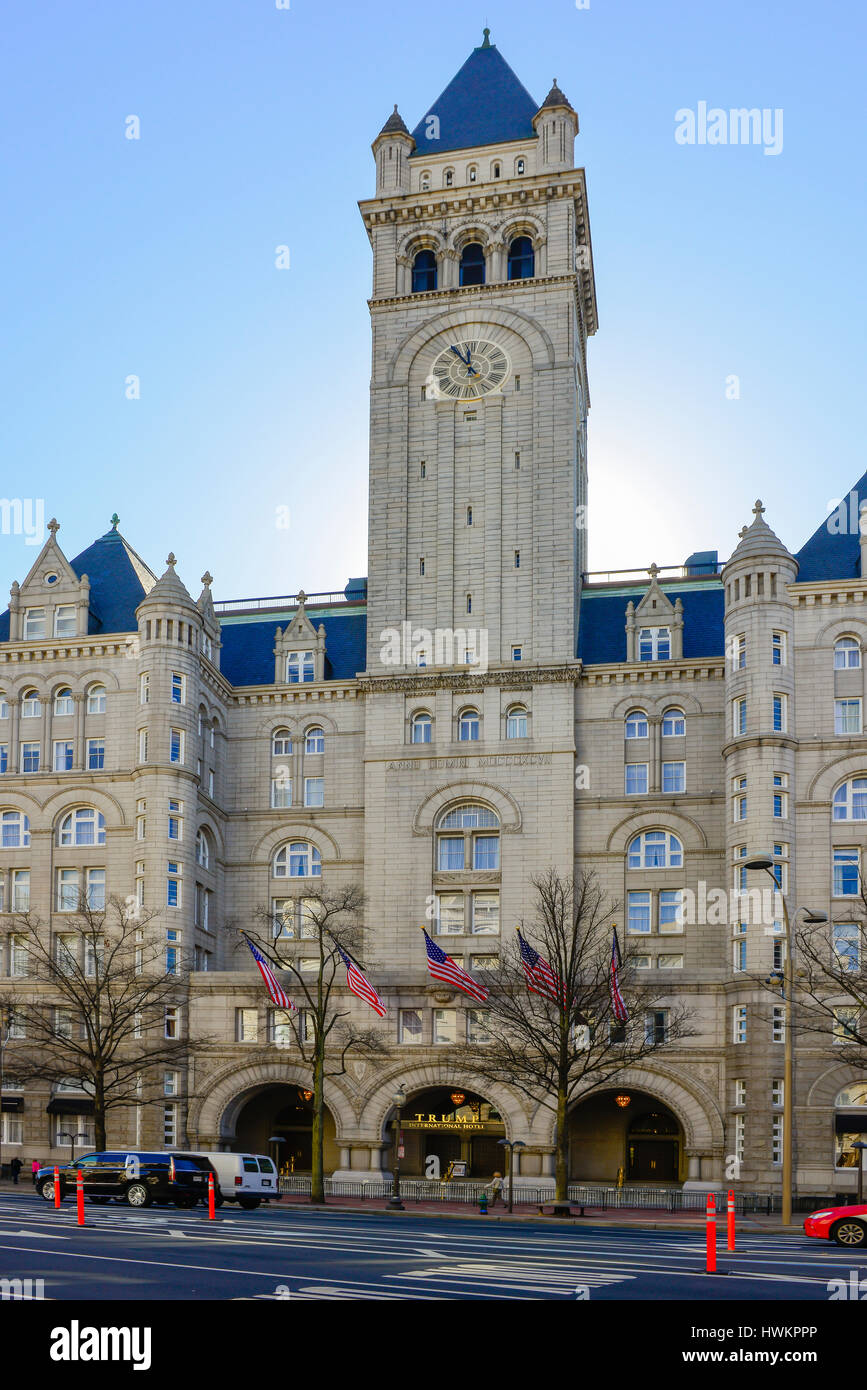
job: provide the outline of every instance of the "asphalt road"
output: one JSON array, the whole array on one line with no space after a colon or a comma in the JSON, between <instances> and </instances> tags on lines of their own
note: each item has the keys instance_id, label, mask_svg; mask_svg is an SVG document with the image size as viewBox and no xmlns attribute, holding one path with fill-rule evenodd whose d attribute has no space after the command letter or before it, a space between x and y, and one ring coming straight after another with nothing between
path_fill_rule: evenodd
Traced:
<instances>
[{"instance_id":1,"label":"asphalt road","mask_svg":"<svg viewBox=\"0 0 867 1390\"><path fill-rule=\"evenodd\" d=\"M814 1301L829 1302L828 1280L857 1274L867 1281L867 1252L862 1257L798 1235L740 1235L736 1255L719 1252L719 1273L705 1274L703 1233L505 1223L391 1214L311 1213L308 1208L274 1206L247 1213L224 1206L210 1223L203 1207L190 1212L163 1207L134 1211L115 1203L105 1208L86 1204L86 1227L77 1227L75 1201L67 1198L58 1212L28 1190L0 1195L0 1278L43 1279L45 1299L70 1300L286 1300L493 1300L514 1299Z\"/></svg>"}]
</instances>

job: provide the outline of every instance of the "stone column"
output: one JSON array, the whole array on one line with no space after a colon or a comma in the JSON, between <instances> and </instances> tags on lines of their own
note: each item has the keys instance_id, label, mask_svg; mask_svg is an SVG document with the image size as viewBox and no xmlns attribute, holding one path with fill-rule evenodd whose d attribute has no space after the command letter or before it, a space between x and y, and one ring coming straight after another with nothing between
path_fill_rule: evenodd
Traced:
<instances>
[{"instance_id":1,"label":"stone column","mask_svg":"<svg viewBox=\"0 0 867 1390\"><path fill-rule=\"evenodd\" d=\"M19 733L20 701L18 697L14 697L10 695L7 700L9 711L9 738L8 767L10 771L20 772Z\"/></svg>"},{"instance_id":2,"label":"stone column","mask_svg":"<svg viewBox=\"0 0 867 1390\"><path fill-rule=\"evenodd\" d=\"M351 1149L347 1146L340 1146L339 1151L339 1167L342 1169L349 1169L351 1160L350 1161Z\"/></svg>"},{"instance_id":3,"label":"stone column","mask_svg":"<svg viewBox=\"0 0 867 1390\"><path fill-rule=\"evenodd\" d=\"M369 1170L378 1174L382 1171L381 1157L382 1147L380 1143L369 1145Z\"/></svg>"},{"instance_id":4,"label":"stone column","mask_svg":"<svg viewBox=\"0 0 867 1390\"><path fill-rule=\"evenodd\" d=\"M80 692L73 695L74 711L74 739L73 766L75 770L80 771L84 769L85 761L84 726L85 702L86 698L85 694Z\"/></svg>"},{"instance_id":5,"label":"stone column","mask_svg":"<svg viewBox=\"0 0 867 1390\"><path fill-rule=\"evenodd\" d=\"M661 716L648 716L649 732L649 750L648 788L650 793L658 793L661 788Z\"/></svg>"}]
</instances>

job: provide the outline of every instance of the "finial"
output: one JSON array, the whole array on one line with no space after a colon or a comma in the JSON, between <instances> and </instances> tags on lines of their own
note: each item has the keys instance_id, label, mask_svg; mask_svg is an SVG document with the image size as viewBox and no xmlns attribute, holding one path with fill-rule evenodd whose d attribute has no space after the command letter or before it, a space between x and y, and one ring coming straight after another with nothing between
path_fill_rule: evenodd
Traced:
<instances>
[{"instance_id":1,"label":"finial","mask_svg":"<svg viewBox=\"0 0 867 1390\"><path fill-rule=\"evenodd\" d=\"M56 532L60 529L60 525L54 517L48 522L47 528L52 535L52 537L56 537Z\"/></svg>"},{"instance_id":2,"label":"finial","mask_svg":"<svg viewBox=\"0 0 867 1390\"><path fill-rule=\"evenodd\" d=\"M201 578L201 581L204 586L209 587L213 582L213 577L210 572L206 570L206 571Z\"/></svg>"},{"instance_id":3,"label":"finial","mask_svg":"<svg viewBox=\"0 0 867 1390\"><path fill-rule=\"evenodd\" d=\"M167 558L166 563L168 567L174 567L176 563L176 558L173 552L170 552Z\"/></svg>"},{"instance_id":4,"label":"finial","mask_svg":"<svg viewBox=\"0 0 867 1390\"><path fill-rule=\"evenodd\" d=\"M745 526L741 528L738 534L739 539L742 539L747 533L748 528Z\"/></svg>"},{"instance_id":5,"label":"finial","mask_svg":"<svg viewBox=\"0 0 867 1390\"><path fill-rule=\"evenodd\" d=\"M307 595L303 590L299 590L296 596L297 598L298 605L303 607L306 601Z\"/></svg>"},{"instance_id":6,"label":"finial","mask_svg":"<svg viewBox=\"0 0 867 1390\"><path fill-rule=\"evenodd\" d=\"M396 102L394 105L394 114L398 114L398 105Z\"/></svg>"},{"instance_id":7,"label":"finial","mask_svg":"<svg viewBox=\"0 0 867 1390\"><path fill-rule=\"evenodd\" d=\"M652 580L655 580L659 572L659 568L654 561L651 565L648 570Z\"/></svg>"},{"instance_id":8,"label":"finial","mask_svg":"<svg viewBox=\"0 0 867 1390\"><path fill-rule=\"evenodd\" d=\"M753 509L753 512L758 520L761 517L765 510L760 499L757 499Z\"/></svg>"},{"instance_id":9,"label":"finial","mask_svg":"<svg viewBox=\"0 0 867 1390\"><path fill-rule=\"evenodd\" d=\"M490 48L490 30L487 26L483 30L483 41L482 48Z\"/></svg>"},{"instance_id":10,"label":"finial","mask_svg":"<svg viewBox=\"0 0 867 1390\"><path fill-rule=\"evenodd\" d=\"M111 526L113 530L116 530L120 519L117 513L115 512L110 519Z\"/></svg>"}]
</instances>

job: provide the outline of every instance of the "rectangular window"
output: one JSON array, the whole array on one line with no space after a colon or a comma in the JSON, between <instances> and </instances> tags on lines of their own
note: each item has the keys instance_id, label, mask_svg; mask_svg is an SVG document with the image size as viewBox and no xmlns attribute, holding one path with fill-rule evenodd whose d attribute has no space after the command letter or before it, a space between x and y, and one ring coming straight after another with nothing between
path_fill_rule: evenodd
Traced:
<instances>
[{"instance_id":1,"label":"rectangular window","mask_svg":"<svg viewBox=\"0 0 867 1390\"><path fill-rule=\"evenodd\" d=\"M23 640L38 640L46 637L46 610L43 606L25 609L23 632Z\"/></svg>"},{"instance_id":2,"label":"rectangular window","mask_svg":"<svg viewBox=\"0 0 867 1390\"><path fill-rule=\"evenodd\" d=\"M489 1028L490 1014L489 1010L468 1009L466 1022L467 1032L467 1043L472 1044L486 1045L491 1039Z\"/></svg>"},{"instance_id":3,"label":"rectangular window","mask_svg":"<svg viewBox=\"0 0 867 1390\"><path fill-rule=\"evenodd\" d=\"M175 861L168 861L167 868L167 896L166 900L167 906L179 908L182 904L181 899L181 883L182 865Z\"/></svg>"},{"instance_id":4,"label":"rectangular window","mask_svg":"<svg viewBox=\"0 0 867 1390\"><path fill-rule=\"evenodd\" d=\"M648 763L627 763L625 767L625 795L633 795L646 794L648 790Z\"/></svg>"},{"instance_id":5,"label":"rectangular window","mask_svg":"<svg viewBox=\"0 0 867 1390\"><path fill-rule=\"evenodd\" d=\"M441 893L436 896L437 917L436 922L437 934L442 935L461 934L465 929L465 899L463 893Z\"/></svg>"},{"instance_id":6,"label":"rectangular window","mask_svg":"<svg viewBox=\"0 0 867 1390\"><path fill-rule=\"evenodd\" d=\"M520 567L520 550L515 549L514 554L514 566L516 569Z\"/></svg>"},{"instance_id":7,"label":"rectangular window","mask_svg":"<svg viewBox=\"0 0 867 1390\"><path fill-rule=\"evenodd\" d=\"M784 1080L781 1078L772 1079L771 1088L771 1103L774 1108L781 1108L784 1104Z\"/></svg>"},{"instance_id":8,"label":"rectangular window","mask_svg":"<svg viewBox=\"0 0 867 1390\"><path fill-rule=\"evenodd\" d=\"M844 1006L833 1009L834 1020L833 1041L835 1045L851 1045L858 1041L860 1029L860 1008L856 1006Z\"/></svg>"},{"instance_id":9,"label":"rectangular window","mask_svg":"<svg viewBox=\"0 0 867 1390\"><path fill-rule=\"evenodd\" d=\"M772 1013L772 1043L783 1043L785 1040L785 1009L783 1005L773 1006Z\"/></svg>"},{"instance_id":10,"label":"rectangular window","mask_svg":"<svg viewBox=\"0 0 867 1390\"><path fill-rule=\"evenodd\" d=\"M179 1092L179 1073L176 1071L166 1071L164 1074L164 1094L167 1096L176 1096Z\"/></svg>"},{"instance_id":11,"label":"rectangular window","mask_svg":"<svg viewBox=\"0 0 867 1390\"><path fill-rule=\"evenodd\" d=\"M844 972L857 973L860 967L861 930L858 922L833 922L833 944L838 968Z\"/></svg>"},{"instance_id":12,"label":"rectangular window","mask_svg":"<svg viewBox=\"0 0 867 1390\"><path fill-rule=\"evenodd\" d=\"M685 792L685 762L662 762L662 793L680 793Z\"/></svg>"},{"instance_id":13,"label":"rectangular window","mask_svg":"<svg viewBox=\"0 0 867 1390\"><path fill-rule=\"evenodd\" d=\"M291 1047L294 1042L294 1036L290 1019L290 1014L286 1011L278 1009L268 1009L268 1041L279 1047Z\"/></svg>"},{"instance_id":14,"label":"rectangular window","mask_svg":"<svg viewBox=\"0 0 867 1390\"><path fill-rule=\"evenodd\" d=\"M10 975L15 976L27 976L29 972L29 955L26 936L15 935L10 938Z\"/></svg>"},{"instance_id":15,"label":"rectangular window","mask_svg":"<svg viewBox=\"0 0 867 1390\"><path fill-rule=\"evenodd\" d=\"M185 679L183 675L175 672L171 674L171 702L180 705L185 704Z\"/></svg>"},{"instance_id":16,"label":"rectangular window","mask_svg":"<svg viewBox=\"0 0 867 1390\"><path fill-rule=\"evenodd\" d=\"M40 747L39 743L33 742L26 742L21 744L21 769L23 773L32 772L38 772L40 764Z\"/></svg>"},{"instance_id":17,"label":"rectangular window","mask_svg":"<svg viewBox=\"0 0 867 1390\"><path fill-rule=\"evenodd\" d=\"M773 1118L772 1123L771 1145L772 1159L772 1163L775 1165L782 1165L783 1135L783 1123L782 1118Z\"/></svg>"},{"instance_id":18,"label":"rectangular window","mask_svg":"<svg viewBox=\"0 0 867 1390\"><path fill-rule=\"evenodd\" d=\"M511 650L512 652L512 658L513 662L520 662L522 659L522 646L518 645L513 645Z\"/></svg>"},{"instance_id":19,"label":"rectangular window","mask_svg":"<svg viewBox=\"0 0 867 1390\"><path fill-rule=\"evenodd\" d=\"M499 969L499 956L490 953L482 955L470 955L470 969L473 971L493 971Z\"/></svg>"},{"instance_id":20,"label":"rectangular window","mask_svg":"<svg viewBox=\"0 0 867 1390\"><path fill-rule=\"evenodd\" d=\"M642 628L639 633L638 648L638 657L639 661L666 660L670 659L670 629L666 627Z\"/></svg>"},{"instance_id":21,"label":"rectangular window","mask_svg":"<svg viewBox=\"0 0 867 1390\"><path fill-rule=\"evenodd\" d=\"M660 934L678 934L683 932L683 923L681 915L681 904L682 896L680 890L661 890L659 894L658 914L659 930Z\"/></svg>"},{"instance_id":22,"label":"rectangular window","mask_svg":"<svg viewBox=\"0 0 867 1390\"><path fill-rule=\"evenodd\" d=\"M835 735L859 735L862 731L861 700L857 699L841 699L835 700Z\"/></svg>"},{"instance_id":23,"label":"rectangular window","mask_svg":"<svg viewBox=\"0 0 867 1390\"><path fill-rule=\"evenodd\" d=\"M75 868L62 868L57 871L57 890L56 911L61 912L75 912L79 906L79 871Z\"/></svg>"},{"instance_id":24,"label":"rectangular window","mask_svg":"<svg viewBox=\"0 0 867 1390\"><path fill-rule=\"evenodd\" d=\"M139 682L139 700L141 705L146 705L149 701L149 673L145 672L140 675Z\"/></svg>"},{"instance_id":25,"label":"rectangular window","mask_svg":"<svg viewBox=\"0 0 867 1390\"><path fill-rule=\"evenodd\" d=\"M745 697L741 697L732 701L732 728L733 736L737 737L746 733L747 725L747 702Z\"/></svg>"},{"instance_id":26,"label":"rectangular window","mask_svg":"<svg viewBox=\"0 0 867 1390\"><path fill-rule=\"evenodd\" d=\"M500 904L498 891L472 894L472 934L498 934L500 927Z\"/></svg>"},{"instance_id":27,"label":"rectangular window","mask_svg":"<svg viewBox=\"0 0 867 1390\"><path fill-rule=\"evenodd\" d=\"M786 665L786 635L781 632L772 632L772 664L776 666L782 666Z\"/></svg>"},{"instance_id":28,"label":"rectangular window","mask_svg":"<svg viewBox=\"0 0 867 1390\"><path fill-rule=\"evenodd\" d=\"M734 1082L734 1105L737 1107L742 1107L746 1105L746 1082L742 1079L736 1079Z\"/></svg>"},{"instance_id":29,"label":"rectangular window","mask_svg":"<svg viewBox=\"0 0 867 1390\"><path fill-rule=\"evenodd\" d=\"M651 893L647 891L637 891L627 893L627 933L632 934L649 934L651 930Z\"/></svg>"},{"instance_id":30,"label":"rectangular window","mask_svg":"<svg viewBox=\"0 0 867 1390\"><path fill-rule=\"evenodd\" d=\"M732 1008L732 1042L735 1044L742 1044L746 1043L747 1037L747 1005L739 1005Z\"/></svg>"},{"instance_id":31,"label":"rectangular window","mask_svg":"<svg viewBox=\"0 0 867 1390\"><path fill-rule=\"evenodd\" d=\"M98 968L102 969L105 958L105 944L103 936L89 935L85 937L84 950L84 974L90 978L95 977Z\"/></svg>"},{"instance_id":32,"label":"rectangular window","mask_svg":"<svg viewBox=\"0 0 867 1390\"><path fill-rule=\"evenodd\" d=\"M304 806L316 808L324 806L324 777L304 777Z\"/></svg>"},{"instance_id":33,"label":"rectangular window","mask_svg":"<svg viewBox=\"0 0 867 1390\"><path fill-rule=\"evenodd\" d=\"M747 942L743 939L738 939L733 942L733 970L737 973L745 972L747 967Z\"/></svg>"},{"instance_id":34,"label":"rectangular window","mask_svg":"<svg viewBox=\"0 0 867 1390\"><path fill-rule=\"evenodd\" d=\"M665 1043L668 1039L669 1013L667 1009L648 1010L645 1014L645 1042L649 1045L660 1045Z\"/></svg>"},{"instance_id":35,"label":"rectangular window","mask_svg":"<svg viewBox=\"0 0 867 1390\"><path fill-rule=\"evenodd\" d=\"M747 777L738 777L733 780L733 818L735 822L747 819Z\"/></svg>"},{"instance_id":36,"label":"rectangular window","mask_svg":"<svg viewBox=\"0 0 867 1390\"><path fill-rule=\"evenodd\" d=\"M178 842L182 839L183 823L182 813L183 809L183 802L177 799L170 798L168 802L167 839Z\"/></svg>"},{"instance_id":37,"label":"rectangular window","mask_svg":"<svg viewBox=\"0 0 867 1390\"><path fill-rule=\"evenodd\" d=\"M102 868L87 868L86 873L86 898L87 906L94 910L104 910L106 903L106 870Z\"/></svg>"},{"instance_id":38,"label":"rectangular window","mask_svg":"<svg viewBox=\"0 0 867 1390\"><path fill-rule=\"evenodd\" d=\"M778 693L773 695L773 730L779 732L785 732L787 729L787 695Z\"/></svg>"},{"instance_id":39,"label":"rectangular window","mask_svg":"<svg viewBox=\"0 0 867 1390\"><path fill-rule=\"evenodd\" d=\"M148 762L148 732L146 728L139 731L139 762L144 763Z\"/></svg>"},{"instance_id":40,"label":"rectangular window","mask_svg":"<svg viewBox=\"0 0 867 1390\"><path fill-rule=\"evenodd\" d=\"M732 659L732 664L735 669L746 669L746 638L745 634L739 634L733 638Z\"/></svg>"},{"instance_id":41,"label":"rectangular window","mask_svg":"<svg viewBox=\"0 0 867 1390\"><path fill-rule=\"evenodd\" d=\"M236 1018L236 1042L258 1042L258 1012L256 1008L237 1008L235 1012Z\"/></svg>"},{"instance_id":42,"label":"rectangular window","mask_svg":"<svg viewBox=\"0 0 867 1390\"><path fill-rule=\"evenodd\" d=\"M183 731L176 729L172 729L170 733L170 762L175 764L184 762L184 736Z\"/></svg>"},{"instance_id":43,"label":"rectangular window","mask_svg":"<svg viewBox=\"0 0 867 1390\"><path fill-rule=\"evenodd\" d=\"M167 1149L176 1147L178 1140L178 1118L177 1113L178 1107L172 1103L163 1105L163 1147Z\"/></svg>"},{"instance_id":44,"label":"rectangular window","mask_svg":"<svg viewBox=\"0 0 867 1390\"><path fill-rule=\"evenodd\" d=\"M840 897L857 896L860 892L860 851L856 848L834 848L833 853L833 896Z\"/></svg>"},{"instance_id":45,"label":"rectangular window","mask_svg":"<svg viewBox=\"0 0 867 1390\"><path fill-rule=\"evenodd\" d=\"M9 765L8 760L9 747L8 743L2 743L0 746L0 774L7 773Z\"/></svg>"},{"instance_id":46,"label":"rectangular window","mask_svg":"<svg viewBox=\"0 0 867 1390\"><path fill-rule=\"evenodd\" d=\"M735 1157L743 1163L745 1147L745 1115L739 1114L734 1117L734 1141Z\"/></svg>"},{"instance_id":47,"label":"rectangular window","mask_svg":"<svg viewBox=\"0 0 867 1390\"><path fill-rule=\"evenodd\" d=\"M661 970L664 969L683 969L684 956L680 954L667 954L660 954L657 958L657 968Z\"/></svg>"},{"instance_id":48,"label":"rectangular window","mask_svg":"<svg viewBox=\"0 0 867 1390\"><path fill-rule=\"evenodd\" d=\"M62 741L55 741L53 747L54 751L53 766L54 771L67 771L72 770L74 746L72 740L66 740Z\"/></svg>"},{"instance_id":49,"label":"rectangular window","mask_svg":"<svg viewBox=\"0 0 867 1390\"><path fill-rule=\"evenodd\" d=\"M105 743L103 738L98 739L89 739L87 743L87 764L88 770L103 770L105 763Z\"/></svg>"},{"instance_id":50,"label":"rectangular window","mask_svg":"<svg viewBox=\"0 0 867 1390\"><path fill-rule=\"evenodd\" d=\"M473 840L473 869L478 870L490 870L494 871L499 869L499 836L476 835Z\"/></svg>"},{"instance_id":51,"label":"rectangular window","mask_svg":"<svg viewBox=\"0 0 867 1390\"><path fill-rule=\"evenodd\" d=\"M448 836L440 835L438 843L438 871L451 871L464 870L464 840L462 836Z\"/></svg>"},{"instance_id":52,"label":"rectangular window","mask_svg":"<svg viewBox=\"0 0 867 1390\"><path fill-rule=\"evenodd\" d=\"M453 1044L457 1042L457 1012L452 1009L433 1009L433 1044Z\"/></svg>"},{"instance_id":53,"label":"rectangular window","mask_svg":"<svg viewBox=\"0 0 867 1390\"><path fill-rule=\"evenodd\" d=\"M420 1010L412 1009L401 1009L399 1015L399 1041L404 1044L422 1044L422 1015Z\"/></svg>"},{"instance_id":54,"label":"rectangular window","mask_svg":"<svg viewBox=\"0 0 867 1390\"><path fill-rule=\"evenodd\" d=\"M30 870L12 870L12 911L17 912L27 912L30 908Z\"/></svg>"}]
</instances>

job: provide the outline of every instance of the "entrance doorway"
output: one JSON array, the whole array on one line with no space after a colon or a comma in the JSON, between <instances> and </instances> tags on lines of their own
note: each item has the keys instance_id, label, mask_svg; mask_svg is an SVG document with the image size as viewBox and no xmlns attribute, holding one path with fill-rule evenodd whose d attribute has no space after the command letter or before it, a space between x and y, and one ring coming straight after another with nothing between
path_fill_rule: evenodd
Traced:
<instances>
[{"instance_id":1,"label":"entrance doorway","mask_svg":"<svg viewBox=\"0 0 867 1390\"><path fill-rule=\"evenodd\" d=\"M310 1173L312 1169L312 1133L313 1115L312 1092L293 1085L280 1084L264 1087L251 1095L238 1112L232 1149L236 1151L260 1153L272 1156L282 1174ZM334 1119L326 1107L324 1116L323 1149L324 1167L327 1174L340 1166Z\"/></svg>"},{"instance_id":2,"label":"entrance doorway","mask_svg":"<svg viewBox=\"0 0 867 1390\"><path fill-rule=\"evenodd\" d=\"M463 1160L467 1164L466 1177L471 1178L490 1178L495 1170L502 1172L506 1161L503 1147L497 1144L497 1139L505 1137L505 1126L496 1108L482 1096L473 1092L443 1087L423 1091L409 1097L402 1108L401 1128L403 1144L401 1173L408 1176L444 1175L451 1161ZM393 1118L387 1125L386 1136L393 1145L394 1130Z\"/></svg>"},{"instance_id":3,"label":"entrance doorway","mask_svg":"<svg viewBox=\"0 0 867 1390\"><path fill-rule=\"evenodd\" d=\"M578 1105L570 1116L570 1179L574 1181L672 1183L682 1180L682 1133L676 1115L650 1094L625 1088L601 1092Z\"/></svg>"}]
</instances>

